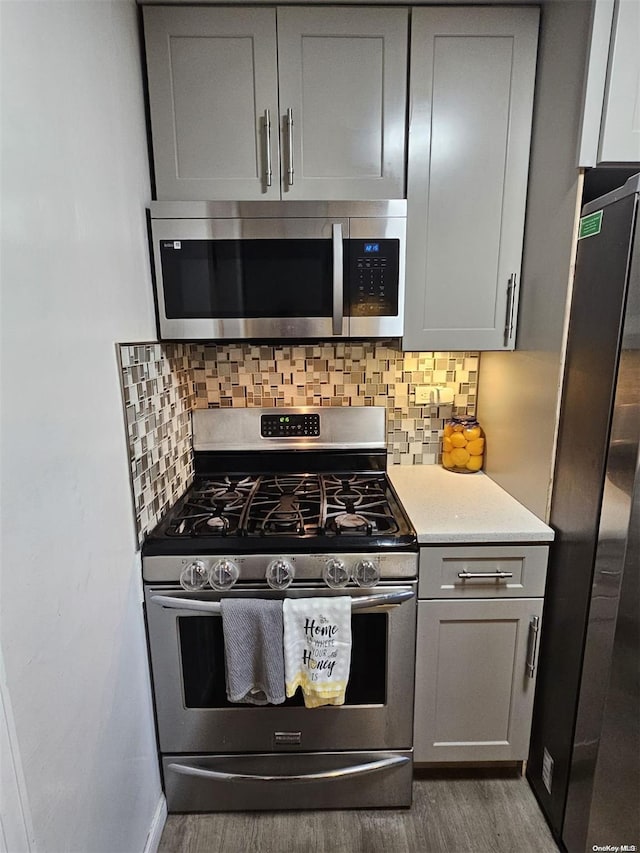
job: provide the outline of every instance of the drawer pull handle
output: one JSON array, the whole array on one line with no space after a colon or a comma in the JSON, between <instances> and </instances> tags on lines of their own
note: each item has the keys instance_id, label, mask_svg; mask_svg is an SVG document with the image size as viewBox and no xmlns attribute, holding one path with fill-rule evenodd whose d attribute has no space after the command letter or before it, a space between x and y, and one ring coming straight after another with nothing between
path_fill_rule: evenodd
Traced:
<instances>
[{"instance_id":1,"label":"drawer pull handle","mask_svg":"<svg viewBox=\"0 0 640 853\"><path fill-rule=\"evenodd\" d=\"M538 643L539 625L539 616L532 616L529 626L528 645L527 649L526 672L529 678L533 678L535 673L536 653Z\"/></svg>"},{"instance_id":2,"label":"drawer pull handle","mask_svg":"<svg viewBox=\"0 0 640 853\"><path fill-rule=\"evenodd\" d=\"M491 572L469 572L465 570L458 573L458 577L464 580L469 579L474 579L478 578L483 579L492 579L501 580L514 577L512 572L497 571Z\"/></svg>"},{"instance_id":3,"label":"drawer pull handle","mask_svg":"<svg viewBox=\"0 0 640 853\"><path fill-rule=\"evenodd\" d=\"M306 774L284 775L271 775L236 773L212 770L200 767L177 763L168 764L168 769L176 773L191 776L196 776L212 780L238 782L246 781L259 782L309 782L329 780L358 776L395 767L406 764L409 760L408 756L399 755L337 769Z\"/></svg>"}]
</instances>

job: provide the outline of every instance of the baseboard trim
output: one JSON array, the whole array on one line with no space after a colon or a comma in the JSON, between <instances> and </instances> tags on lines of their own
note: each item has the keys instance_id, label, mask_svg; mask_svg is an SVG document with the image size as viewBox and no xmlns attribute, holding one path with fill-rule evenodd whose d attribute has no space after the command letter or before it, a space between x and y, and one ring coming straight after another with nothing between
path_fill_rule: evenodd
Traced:
<instances>
[{"instance_id":1,"label":"baseboard trim","mask_svg":"<svg viewBox=\"0 0 640 853\"><path fill-rule=\"evenodd\" d=\"M161 794L154 816L151 823L144 849L144 853L157 853L165 823L167 818L167 806L164 794Z\"/></svg>"}]
</instances>

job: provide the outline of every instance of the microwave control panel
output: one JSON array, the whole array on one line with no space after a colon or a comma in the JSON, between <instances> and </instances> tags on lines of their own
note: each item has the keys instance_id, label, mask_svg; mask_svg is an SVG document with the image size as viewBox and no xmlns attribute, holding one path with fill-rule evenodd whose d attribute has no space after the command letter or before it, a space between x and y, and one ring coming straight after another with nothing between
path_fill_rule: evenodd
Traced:
<instances>
[{"instance_id":1,"label":"microwave control panel","mask_svg":"<svg viewBox=\"0 0 640 853\"><path fill-rule=\"evenodd\" d=\"M398 239L349 239L348 270L350 314L354 316L396 316L398 311L399 248L400 243Z\"/></svg>"}]
</instances>

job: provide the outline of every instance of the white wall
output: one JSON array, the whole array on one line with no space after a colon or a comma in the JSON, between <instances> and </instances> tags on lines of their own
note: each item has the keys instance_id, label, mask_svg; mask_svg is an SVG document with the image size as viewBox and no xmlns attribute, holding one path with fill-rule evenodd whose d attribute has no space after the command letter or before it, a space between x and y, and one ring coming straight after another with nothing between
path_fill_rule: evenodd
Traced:
<instances>
[{"instance_id":1,"label":"white wall","mask_svg":"<svg viewBox=\"0 0 640 853\"><path fill-rule=\"evenodd\" d=\"M543 520L548 519L548 504L553 467L560 382L565 339L565 309L574 258L574 226L581 189L577 158L584 76L589 38L591 0L546 0L542 10L523 263L516 353L482 353L478 389L478 414L487 434L486 473Z\"/></svg>"},{"instance_id":2,"label":"white wall","mask_svg":"<svg viewBox=\"0 0 640 853\"><path fill-rule=\"evenodd\" d=\"M115 342L155 339L144 212L150 197L136 9L130 0L0 2L2 81L2 255L1 259L2 317L1 383L2 563L0 578L0 642L6 675L4 698L15 722L15 752L25 784L26 826L32 848L47 853L141 851L161 795L156 756L142 616L140 570L136 552Z\"/></svg>"}]
</instances>

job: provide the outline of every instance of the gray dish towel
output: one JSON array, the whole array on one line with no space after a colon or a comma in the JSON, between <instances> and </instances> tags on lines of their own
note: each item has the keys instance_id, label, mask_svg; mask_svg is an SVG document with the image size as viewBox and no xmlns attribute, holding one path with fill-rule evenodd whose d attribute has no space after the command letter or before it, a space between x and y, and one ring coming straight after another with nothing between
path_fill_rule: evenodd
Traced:
<instances>
[{"instance_id":1,"label":"gray dish towel","mask_svg":"<svg viewBox=\"0 0 640 853\"><path fill-rule=\"evenodd\" d=\"M227 698L230 702L260 705L269 704L281 704L285 699L284 658L283 647L283 613L281 600L225 598L221 600L226 672Z\"/></svg>"}]
</instances>

